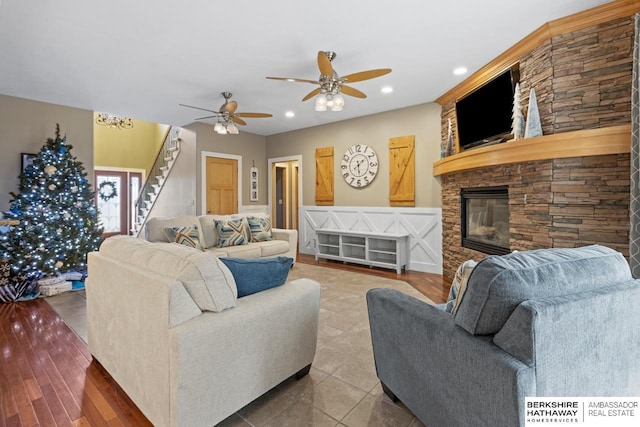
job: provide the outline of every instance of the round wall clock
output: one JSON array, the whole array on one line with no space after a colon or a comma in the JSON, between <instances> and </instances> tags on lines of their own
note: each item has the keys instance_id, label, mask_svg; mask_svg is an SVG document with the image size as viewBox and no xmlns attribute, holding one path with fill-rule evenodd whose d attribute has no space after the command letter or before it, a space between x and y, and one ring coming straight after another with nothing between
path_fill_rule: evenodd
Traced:
<instances>
[{"instance_id":1,"label":"round wall clock","mask_svg":"<svg viewBox=\"0 0 640 427\"><path fill-rule=\"evenodd\" d=\"M376 153L370 146L362 144L357 144L346 150L341 162L341 172L343 177L348 184L357 188L364 187L371 183L377 174L378 168L378 159Z\"/></svg>"}]
</instances>

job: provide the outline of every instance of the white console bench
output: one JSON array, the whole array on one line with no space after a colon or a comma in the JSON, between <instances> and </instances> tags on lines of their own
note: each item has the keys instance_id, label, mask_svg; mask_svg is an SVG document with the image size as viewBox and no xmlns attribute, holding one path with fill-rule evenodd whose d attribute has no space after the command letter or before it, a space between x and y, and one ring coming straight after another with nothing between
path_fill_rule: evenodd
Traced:
<instances>
[{"instance_id":1,"label":"white console bench","mask_svg":"<svg viewBox=\"0 0 640 427\"><path fill-rule=\"evenodd\" d=\"M389 233L345 230L321 228L315 230L316 234L316 248L315 259L322 258L367 265L371 267L378 267L395 269L398 275L408 265L408 255L409 233Z\"/></svg>"}]
</instances>

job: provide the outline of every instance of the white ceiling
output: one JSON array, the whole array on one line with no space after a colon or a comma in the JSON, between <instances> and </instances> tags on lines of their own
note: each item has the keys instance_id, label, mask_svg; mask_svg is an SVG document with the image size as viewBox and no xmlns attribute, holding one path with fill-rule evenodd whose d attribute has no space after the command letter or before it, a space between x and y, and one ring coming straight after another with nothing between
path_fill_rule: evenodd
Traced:
<instances>
[{"instance_id":1,"label":"white ceiling","mask_svg":"<svg viewBox=\"0 0 640 427\"><path fill-rule=\"evenodd\" d=\"M207 0L103 1L71 0L0 0L0 94L122 115L163 124L184 125L206 114L177 105L181 103L216 110L225 102L219 92L230 91L239 105L238 112L264 112L273 114L274 118L248 120L241 132L270 135L433 101L467 76L453 76L452 69L465 65L471 74L544 23L607 2L603 0L417 0L316 2L287 0L224 2ZM314 112L313 99L302 104L301 100L315 85L268 80L266 76L318 79L316 60L318 50L337 52L333 67L341 75L377 68L393 68L392 74L352 85L368 95L367 99L345 97L346 105L342 112ZM380 88L389 85L395 90L384 96ZM295 118L285 118L285 111L294 111Z\"/></svg>"}]
</instances>

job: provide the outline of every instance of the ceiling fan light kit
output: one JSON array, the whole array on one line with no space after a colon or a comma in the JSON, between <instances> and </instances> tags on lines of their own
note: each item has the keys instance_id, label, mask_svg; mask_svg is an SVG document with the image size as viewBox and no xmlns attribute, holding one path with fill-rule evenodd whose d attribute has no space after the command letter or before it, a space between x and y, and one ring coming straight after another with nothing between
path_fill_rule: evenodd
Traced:
<instances>
[{"instance_id":1,"label":"ceiling fan light kit","mask_svg":"<svg viewBox=\"0 0 640 427\"><path fill-rule=\"evenodd\" d=\"M321 92L316 98L315 105L315 111L326 111L328 108L332 111L342 111L345 103L344 99L340 93L330 93L326 94Z\"/></svg>"},{"instance_id":2,"label":"ceiling fan light kit","mask_svg":"<svg viewBox=\"0 0 640 427\"><path fill-rule=\"evenodd\" d=\"M293 82L298 82L316 84L320 86L313 90L302 99L303 102L316 96L314 111L327 111L328 108L332 111L342 111L345 104L342 94L359 98L366 98L366 94L346 84L370 79L382 76L391 72L392 70L388 68L371 70L355 73L342 77L339 76L332 66L332 61L337 56L335 52L329 51L319 51L317 58L318 67L320 74L318 80L312 80L283 77L267 77L265 78Z\"/></svg>"},{"instance_id":3,"label":"ceiling fan light kit","mask_svg":"<svg viewBox=\"0 0 640 427\"><path fill-rule=\"evenodd\" d=\"M238 105L236 101L229 101L233 94L229 92L222 92L221 95L225 98L225 102L218 111L182 104L178 104L181 106L210 112L215 114L194 119L196 120L201 120L213 118L217 118L218 119L214 127L215 132L222 135L229 134L239 134L239 131L236 125L246 125L246 122L241 118L265 118L272 117L272 114L264 113L248 113L236 112Z\"/></svg>"}]
</instances>

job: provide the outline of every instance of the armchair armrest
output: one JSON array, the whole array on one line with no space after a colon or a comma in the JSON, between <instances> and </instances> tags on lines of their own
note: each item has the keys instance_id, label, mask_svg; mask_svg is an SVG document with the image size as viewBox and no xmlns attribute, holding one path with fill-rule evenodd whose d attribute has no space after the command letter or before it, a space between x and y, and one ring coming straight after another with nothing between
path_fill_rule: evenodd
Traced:
<instances>
[{"instance_id":1,"label":"armchair armrest","mask_svg":"<svg viewBox=\"0 0 640 427\"><path fill-rule=\"evenodd\" d=\"M375 361L378 377L396 396L424 422L430 425L465 426L478 425L478 420L483 420L482 425L518 425L520 418L519 412L525 396L534 394L534 370L493 344L490 336L473 336L454 324L453 316L433 306L393 289L373 289L366 293Z\"/></svg>"},{"instance_id":2,"label":"armchair armrest","mask_svg":"<svg viewBox=\"0 0 640 427\"><path fill-rule=\"evenodd\" d=\"M298 231L294 229L286 229L272 228L272 234L274 240L283 240L289 242L289 251L284 256L293 258L295 264L297 253L298 235Z\"/></svg>"}]
</instances>

